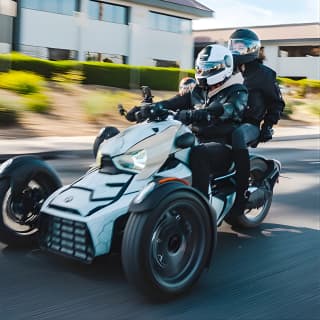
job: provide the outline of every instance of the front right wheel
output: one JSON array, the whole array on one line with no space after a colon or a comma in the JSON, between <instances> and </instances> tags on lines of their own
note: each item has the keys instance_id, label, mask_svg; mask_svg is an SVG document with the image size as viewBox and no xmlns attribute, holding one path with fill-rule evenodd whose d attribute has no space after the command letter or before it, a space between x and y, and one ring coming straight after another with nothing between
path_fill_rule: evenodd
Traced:
<instances>
[{"instance_id":1,"label":"front right wheel","mask_svg":"<svg viewBox=\"0 0 320 320\"><path fill-rule=\"evenodd\" d=\"M176 191L166 198L161 200L158 206L153 210L140 213L131 213L125 228L122 244L122 263L127 278L142 294L159 299L168 299L186 292L196 283L211 256L211 252L216 240L216 228L212 222L207 209L201 200L192 193L184 191Z\"/></svg>"}]
</instances>

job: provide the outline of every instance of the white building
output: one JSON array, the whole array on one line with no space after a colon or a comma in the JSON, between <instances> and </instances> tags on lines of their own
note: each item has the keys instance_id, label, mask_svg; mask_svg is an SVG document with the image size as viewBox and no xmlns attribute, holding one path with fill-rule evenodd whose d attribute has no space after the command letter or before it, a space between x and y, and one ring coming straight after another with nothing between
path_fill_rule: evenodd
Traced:
<instances>
[{"instance_id":1,"label":"white building","mask_svg":"<svg viewBox=\"0 0 320 320\"><path fill-rule=\"evenodd\" d=\"M8 0L0 0L0 53L6 53L10 52L12 48L13 34L13 24L14 18L16 15L16 1Z\"/></svg>"},{"instance_id":2,"label":"white building","mask_svg":"<svg viewBox=\"0 0 320 320\"><path fill-rule=\"evenodd\" d=\"M18 32L17 50L30 55L54 60L63 59L94 60L111 60L117 63L126 63L131 65L158 66L178 65L182 68L193 68L193 53L192 20L212 16L213 11L194 0L174 0L170 1L150 0L136 0L132 1L112 0L20 0L18 4L17 18Z\"/></svg>"},{"instance_id":3,"label":"white building","mask_svg":"<svg viewBox=\"0 0 320 320\"><path fill-rule=\"evenodd\" d=\"M276 71L278 75L282 77L299 78L320 79L320 22L315 23L310 23L292 24L265 26L248 27L252 30L257 33L262 43L266 57L265 64L269 66ZM194 31L193 34L195 46L198 50L206 44L215 42L222 43L226 45L229 37L236 28L227 28L223 29L217 29Z\"/></svg>"}]
</instances>

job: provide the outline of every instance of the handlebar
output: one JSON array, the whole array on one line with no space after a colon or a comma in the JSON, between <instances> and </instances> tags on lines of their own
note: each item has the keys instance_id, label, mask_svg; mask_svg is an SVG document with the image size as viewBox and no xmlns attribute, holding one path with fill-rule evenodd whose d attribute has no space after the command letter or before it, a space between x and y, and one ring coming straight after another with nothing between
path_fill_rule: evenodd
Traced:
<instances>
[{"instance_id":1,"label":"handlebar","mask_svg":"<svg viewBox=\"0 0 320 320\"><path fill-rule=\"evenodd\" d=\"M165 108L160 104L158 103L152 104L154 103L143 103L142 105L134 107L129 111L127 112L120 103L118 106L118 112L119 112L121 116L125 116L129 121L134 122L141 122L148 119L151 121L161 121L165 120L168 116L169 115L173 115L177 114L173 111Z\"/></svg>"}]
</instances>

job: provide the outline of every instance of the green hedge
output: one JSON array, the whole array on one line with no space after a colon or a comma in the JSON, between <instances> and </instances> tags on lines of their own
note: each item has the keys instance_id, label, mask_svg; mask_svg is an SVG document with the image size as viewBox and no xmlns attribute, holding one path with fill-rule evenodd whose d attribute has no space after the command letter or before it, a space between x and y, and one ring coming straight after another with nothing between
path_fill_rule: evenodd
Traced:
<instances>
[{"instance_id":1,"label":"green hedge","mask_svg":"<svg viewBox=\"0 0 320 320\"><path fill-rule=\"evenodd\" d=\"M5 101L0 100L0 128L3 127L13 125L18 123L18 113L15 107L10 105L10 103Z\"/></svg>"},{"instance_id":2,"label":"green hedge","mask_svg":"<svg viewBox=\"0 0 320 320\"><path fill-rule=\"evenodd\" d=\"M306 79L295 80L288 78L283 78L279 77L278 79L279 83L287 86L296 87L306 87L314 89L320 89L320 80Z\"/></svg>"},{"instance_id":3,"label":"green hedge","mask_svg":"<svg viewBox=\"0 0 320 320\"><path fill-rule=\"evenodd\" d=\"M54 73L61 73L66 72L70 70L80 68L80 63L76 61L59 61L59 62L40 59L35 58L24 55L17 53L13 53L11 54L0 54L0 71L19 70L35 72L36 73L47 78L51 78Z\"/></svg>"},{"instance_id":4,"label":"green hedge","mask_svg":"<svg viewBox=\"0 0 320 320\"><path fill-rule=\"evenodd\" d=\"M0 71L18 70L31 71L43 76L50 80L57 74L61 74L66 73L72 70L78 70L82 72L84 76L83 83L109 86L121 88L137 88L143 85L147 85L156 90L177 90L178 83L181 78L187 76L194 76L193 70L183 70L175 68L139 67L119 64L100 62L57 61L50 61L31 57L17 53L0 54Z\"/></svg>"}]
</instances>

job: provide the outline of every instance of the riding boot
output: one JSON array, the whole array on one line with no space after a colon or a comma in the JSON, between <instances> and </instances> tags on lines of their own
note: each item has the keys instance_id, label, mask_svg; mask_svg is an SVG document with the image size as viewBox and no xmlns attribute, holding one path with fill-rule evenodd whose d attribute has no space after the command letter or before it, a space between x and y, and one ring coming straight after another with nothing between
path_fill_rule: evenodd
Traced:
<instances>
[{"instance_id":1,"label":"riding boot","mask_svg":"<svg viewBox=\"0 0 320 320\"><path fill-rule=\"evenodd\" d=\"M234 149L233 152L233 157L235 162L236 176L235 174L236 186L236 197L235 202L232 208L232 213L239 216L243 214L248 197L248 183L250 172L250 167L249 154L247 149Z\"/></svg>"}]
</instances>

